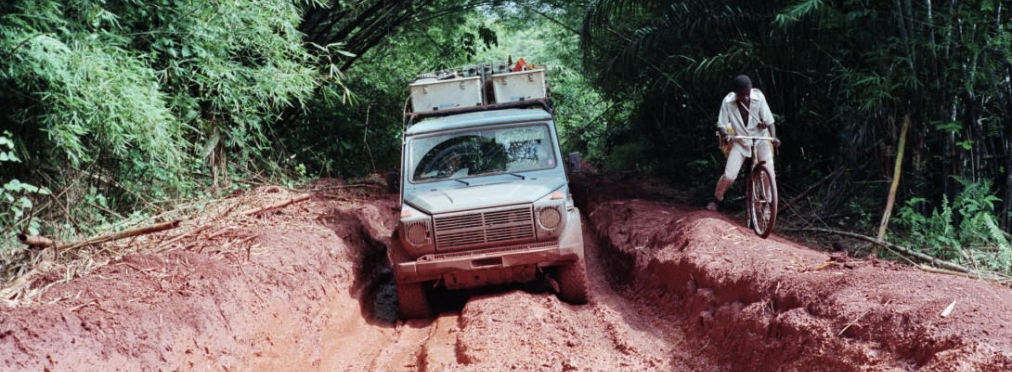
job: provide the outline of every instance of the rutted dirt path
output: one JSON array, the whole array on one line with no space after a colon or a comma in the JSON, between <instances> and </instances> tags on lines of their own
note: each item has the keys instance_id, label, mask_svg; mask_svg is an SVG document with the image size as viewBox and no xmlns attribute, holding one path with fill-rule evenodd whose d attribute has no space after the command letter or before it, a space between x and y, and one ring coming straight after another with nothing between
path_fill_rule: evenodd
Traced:
<instances>
[{"instance_id":1,"label":"rutted dirt path","mask_svg":"<svg viewBox=\"0 0 1012 372\"><path fill-rule=\"evenodd\" d=\"M261 189L208 208L179 230L135 241L141 248L117 255L94 256L96 268L81 277L71 264L56 265L37 276L0 311L0 370L53 371L107 370L290 371L642 371L892 371L925 370L1012 371L1012 291L979 281L927 273L888 262L856 260L821 252L775 237L762 241L725 216L672 204L628 198L622 195L650 196L650 192L598 179L579 179L573 186L583 209L592 299L589 305L573 306L557 300L549 282L445 296L438 318L405 322L395 320L396 300L383 249L396 215L396 198L360 189L345 189L323 182L315 184L312 200L248 217L237 212L293 197L283 190ZM942 318L939 313L955 299L953 314Z\"/></svg>"}]
</instances>

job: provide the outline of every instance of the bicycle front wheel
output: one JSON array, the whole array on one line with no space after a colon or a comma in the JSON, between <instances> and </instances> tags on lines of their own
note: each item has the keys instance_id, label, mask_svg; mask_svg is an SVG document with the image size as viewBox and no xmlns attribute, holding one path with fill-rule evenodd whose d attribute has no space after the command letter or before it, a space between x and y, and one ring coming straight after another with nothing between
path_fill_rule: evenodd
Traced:
<instances>
[{"instance_id":1,"label":"bicycle front wheel","mask_svg":"<svg viewBox=\"0 0 1012 372\"><path fill-rule=\"evenodd\" d=\"M776 183L769 170L765 165L759 165L754 168L749 176L747 193L748 197L747 213L751 226L756 234L763 238L767 238L771 234L777 217L778 197Z\"/></svg>"}]
</instances>

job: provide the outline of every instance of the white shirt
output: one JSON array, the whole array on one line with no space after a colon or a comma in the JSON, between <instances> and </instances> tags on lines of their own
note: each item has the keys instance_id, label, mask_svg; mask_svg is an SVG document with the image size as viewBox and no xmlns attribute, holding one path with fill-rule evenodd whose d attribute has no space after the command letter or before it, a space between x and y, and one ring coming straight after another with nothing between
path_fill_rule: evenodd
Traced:
<instances>
[{"instance_id":1,"label":"white shirt","mask_svg":"<svg viewBox=\"0 0 1012 372\"><path fill-rule=\"evenodd\" d=\"M735 92L728 93L723 100L720 110L717 124L718 128L731 129L734 135L745 136L770 136L768 129L758 129L760 121L769 125L774 124L774 118L763 93L758 89L751 89L749 101L749 116L747 122L743 122ZM749 142L745 140L733 140L733 149L748 157L752 156Z\"/></svg>"}]
</instances>

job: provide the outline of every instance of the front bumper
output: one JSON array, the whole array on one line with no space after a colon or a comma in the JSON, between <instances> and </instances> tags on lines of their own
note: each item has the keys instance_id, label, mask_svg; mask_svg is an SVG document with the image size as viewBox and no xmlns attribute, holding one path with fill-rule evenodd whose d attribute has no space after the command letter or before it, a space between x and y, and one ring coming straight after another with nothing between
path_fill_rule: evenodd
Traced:
<instances>
[{"instance_id":1,"label":"front bumper","mask_svg":"<svg viewBox=\"0 0 1012 372\"><path fill-rule=\"evenodd\" d=\"M400 283L409 283L436 280L441 278L445 275L473 271L491 272L502 271L512 271L525 266L553 266L571 263L582 259L584 255L581 217L578 210L574 209L566 229L557 241L532 243L490 248L478 250L426 255L414 260L394 260L395 256L405 257L403 254L391 255L391 262L396 281Z\"/></svg>"}]
</instances>

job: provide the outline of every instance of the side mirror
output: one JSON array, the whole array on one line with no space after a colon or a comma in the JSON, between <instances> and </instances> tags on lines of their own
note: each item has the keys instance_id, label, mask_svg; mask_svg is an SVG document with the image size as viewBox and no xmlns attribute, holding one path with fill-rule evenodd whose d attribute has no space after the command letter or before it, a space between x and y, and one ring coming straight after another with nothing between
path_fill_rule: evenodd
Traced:
<instances>
[{"instance_id":1,"label":"side mirror","mask_svg":"<svg viewBox=\"0 0 1012 372\"><path fill-rule=\"evenodd\" d=\"M385 174L386 192L391 194L399 192L400 186L400 173L395 171L390 171Z\"/></svg>"},{"instance_id":2,"label":"side mirror","mask_svg":"<svg viewBox=\"0 0 1012 372\"><path fill-rule=\"evenodd\" d=\"M571 173L581 173L581 154L578 152L572 152L567 155L567 163L569 167Z\"/></svg>"}]
</instances>

